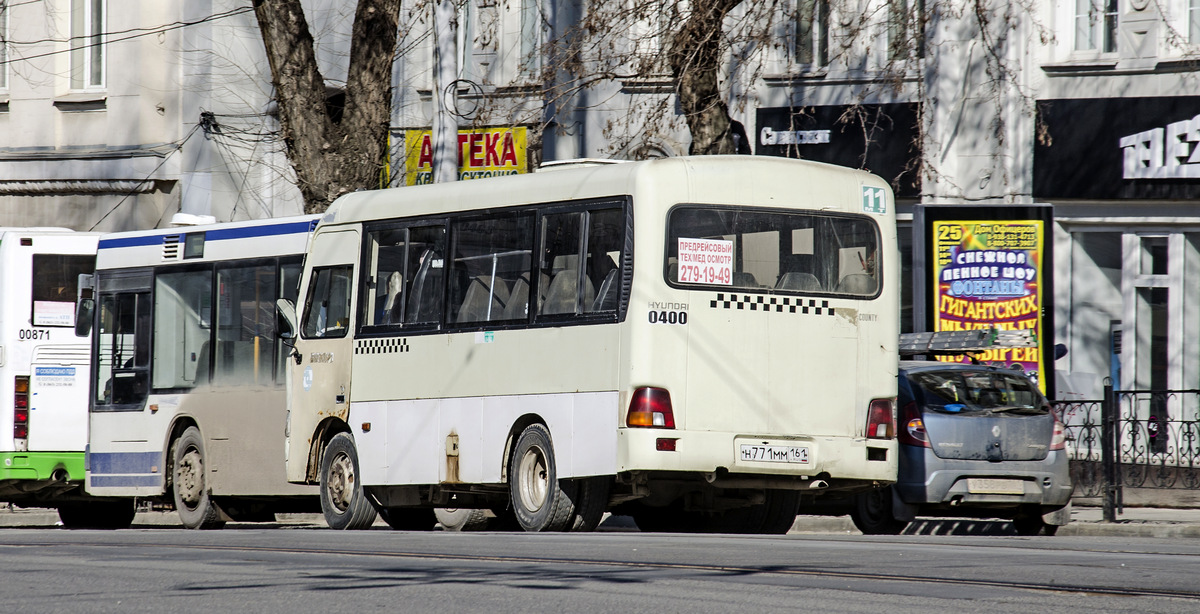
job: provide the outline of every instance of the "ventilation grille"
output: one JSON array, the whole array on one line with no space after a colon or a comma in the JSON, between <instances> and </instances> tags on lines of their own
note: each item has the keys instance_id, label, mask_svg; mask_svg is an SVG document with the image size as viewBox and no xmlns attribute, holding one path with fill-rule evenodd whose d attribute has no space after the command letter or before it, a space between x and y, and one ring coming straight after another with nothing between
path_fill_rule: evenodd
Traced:
<instances>
[{"instance_id":1,"label":"ventilation grille","mask_svg":"<svg viewBox=\"0 0 1200 614\"><path fill-rule=\"evenodd\" d=\"M180 248L182 235L167 235L163 237L163 260L178 260L180 257Z\"/></svg>"}]
</instances>

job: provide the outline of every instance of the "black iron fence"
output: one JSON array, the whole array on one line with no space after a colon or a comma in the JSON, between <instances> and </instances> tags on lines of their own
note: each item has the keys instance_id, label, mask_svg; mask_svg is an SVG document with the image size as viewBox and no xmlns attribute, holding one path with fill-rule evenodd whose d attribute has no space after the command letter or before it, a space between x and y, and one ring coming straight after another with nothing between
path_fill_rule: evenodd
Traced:
<instances>
[{"instance_id":1,"label":"black iron fence","mask_svg":"<svg viewBox=\"0 0 1200 614\"><path fill-rule=\"evenodd\" d=\"M1200 489L1200 390L1118 391L1106 386L1103 400L1055 401L1055 409L1066 427L1067 449L1070 455L1076 497L1099 497L1103 499L1105 519L1114 520L1116 508L1122 505L1123 488Z\"/></svg>"}]
</instances>

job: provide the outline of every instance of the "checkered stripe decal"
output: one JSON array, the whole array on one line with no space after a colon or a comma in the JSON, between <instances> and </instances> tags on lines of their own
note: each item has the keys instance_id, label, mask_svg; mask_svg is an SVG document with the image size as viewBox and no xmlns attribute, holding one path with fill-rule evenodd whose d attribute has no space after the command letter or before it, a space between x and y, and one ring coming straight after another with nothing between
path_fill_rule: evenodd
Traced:
<instances>
[{"instance_id":1,"label":"checkered stripe decal","mask_svg":"<svg viewBox=\"0 0 1200 614\"><path fill-rule=\"evenodd\" d=\"M834 311L827 300L807 299L758 295L717 293L715 300L710 300L710 307L717 308L781 313L785 312L812 315L834 315Z\"/></svg>"},{"instance_id":2,"label":"checkered stripe decal","mask_svg":"<svg viewBox=\"0 0 1200 614\"><path fill-rule=\"evenodd\" d=\"M381 339L361 339L356 341L355 350L355 354L377 354L400 353L408 352L410 348L407 343L407 338L383 338Z\"/></svg>"}]
</instances>

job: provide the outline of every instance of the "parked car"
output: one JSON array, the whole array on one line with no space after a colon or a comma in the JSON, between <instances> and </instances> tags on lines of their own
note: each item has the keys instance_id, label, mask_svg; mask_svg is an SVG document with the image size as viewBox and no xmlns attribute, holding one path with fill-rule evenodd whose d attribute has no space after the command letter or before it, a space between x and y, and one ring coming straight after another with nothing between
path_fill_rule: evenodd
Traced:
<instances>
[{"instance_id":1,"label":"parked car","mask_svg":"<svg viewBox=\"0 0 1200 614\"><path fill-rule=\"evenodd\" d=\"M1023 373L993 366L956 363L901 361L899 370L897 435L899 440L898 479L894 485L855 495L851 511L852 522L865 534L899 534L917 517L971 517L1011 519L1019 535L1053 534L1070 520L1071 483L1063 427L1047 400Z\"/></svg>"}]
</instances>

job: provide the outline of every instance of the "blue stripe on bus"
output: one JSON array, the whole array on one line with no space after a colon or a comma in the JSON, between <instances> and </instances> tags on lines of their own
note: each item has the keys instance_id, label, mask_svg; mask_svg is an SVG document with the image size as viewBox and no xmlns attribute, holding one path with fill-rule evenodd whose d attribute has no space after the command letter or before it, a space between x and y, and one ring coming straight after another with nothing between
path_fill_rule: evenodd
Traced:
<instances>
[{"instance_id":1,"label":"blue stripe on bus","mask_svg":"<svg viewBox=\"0 0 1200 614\"><path fill-rule=\"evenodd\" d=\"M276 236L290 234L307 234L315 228L317 220L305 221L205 231L205 242L223 240ZM100 239L98 249L109 249L157 245L161 245L167 236L177 236L189 234L186 229L178 229L180 231L155 235L107 239Z\"/></svg>"},{"instance_id":2,"label":"blue stripe on bus","mask_svg":"<svg viewBox=\"0 0 1200 614\"><path fill-rule=\"evenodd\" d=\"M89 483L89 487L93 488L110 487L158 487L162 485L162 476L160 475L101 476L91 475Z\"/></svg>"},{"instance_id":3,"label":"blue stripe on bus","mask_svg":"<svg viewBox=\"0 0 1200 614\"><path fill-rule=\"evenodd\" d=\"M162 452L143 452L99 453L89 451L86 455L86 468L94 477L98 474L153 474L157 470L162 471Z\"/></svg>"}]
</instances>

